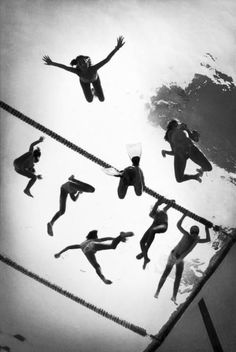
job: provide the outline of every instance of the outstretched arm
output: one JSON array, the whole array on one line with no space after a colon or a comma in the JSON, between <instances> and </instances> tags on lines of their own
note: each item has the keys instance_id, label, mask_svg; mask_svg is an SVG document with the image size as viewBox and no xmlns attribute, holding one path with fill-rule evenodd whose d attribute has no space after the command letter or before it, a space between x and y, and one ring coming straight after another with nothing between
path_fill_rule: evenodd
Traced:
<instances>
[{"instance_id":1,"label":"outstretched arm","mask_svg":"<svg viewBox=\"0 0 236 352\"><path fill-rule=\"evenodd\" d=\"M48 55L44 55L43 57L43 61L44 61L46 65L58 67L73 73L76 73L76 69L72 67L67 66L59 63L53 62L49 56Z\"/></svg>"},{"instance_id":2,"label":"outstretched arm","mask_svg":"<svg viewBox=\"0 0 236 352\"><path fill-rule=\"evenodd\" d=\"M185 235L189 235L189 233L182 227L182 223L187 214L183 214L183 215L177 223L177 227L179 230L181 232Z\"/></svg>"},{"instance_id":3,"label":"outstretched arm","mask_svg":"<svg viewBox=\"0 0 236 352\"><path fill-rule=\"evenodd\" d=\"M105 59L93 66L96 70L100 69L103 66L110 61L110 60L117 51L125 44L123 36L119 36L117 39L117 44L115 48L111 52Z\"/></svg>"},{"instance_id":4,"label":"outstretched arm","mask_svg":"<svg viewBox=\"0 0 236 352\"><path fill-rule=\"evenodd\" d=\"M70 245L72 246L68 246L66 247L62 250L54 255L55 257L56 258L57 258L63 253L69 250L74 249L79 249L82 247L79 245Z\"/></svg>"},{"instance_id":5,"label":"outstretched arm","mask_svg":"<svg viewBox=\"0 0 236 352\"><path fill-rule=\"evenodd\" d=\"M44 138L45 137L40 137L39 140L36 141L31 144L29 150L31 152L33 152L34 148L34 146L35 146L40 143L43 142Z\"/></svg>"},{"instance_id":6,"label":"outstretched arm","mask_svg":"<svg viewBox=\"0 0 236 352\"><path fill-rule=\"evenodd\" d=\"M205 243L210 242L211 238L210 239L210 234L209 227L205 226L205 228L206 238L204 239L200 239L199 238L198 243Z\"/></svg>"}]
</instances>

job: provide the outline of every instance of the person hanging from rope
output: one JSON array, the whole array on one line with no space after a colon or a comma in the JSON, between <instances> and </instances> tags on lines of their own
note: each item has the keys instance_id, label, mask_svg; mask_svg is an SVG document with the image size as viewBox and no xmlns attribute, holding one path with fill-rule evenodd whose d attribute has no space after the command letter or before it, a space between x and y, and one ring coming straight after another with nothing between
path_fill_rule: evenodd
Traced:
<instances>
[{"instance_id":1,"label":"person hanging from rope","mask_svg":"<svg viewBox=\"0 0 236 352\"><path fill-rule=\"evenodd\" d=\"M199 182L202 182L201 178L204 172L211 171L212 167L210 163L205 156L197 147L193 142L199 142L199 134L196 130L191 131L187 128L186 124L181 123L176 119L174 119L169 122L167 126L167 130L164 138L170 145L172 150L170 151L162 150L162 156L166 158L166 155L174 155L174 163L175 177L177 182L183 182L189 180L195 180ZM201 167L195 171L198 173L191 175L183 173L185 172L186 164L188 159L192 160L195 163Z\"/></svg>"},{"instance_id":2,"label":"person hanging from rope","mask_svg":"<svg viewBox=\"0 0 236 352\"><path fill-rule=\"evenodd\" d=\"M75 74L79 76L82 89L85 97L88 102L92 102L95 94L101 102L105 100L105 99L99 76L97 71L106 64L107 64L116 52L125 44L123 36L119 36L117 39L117 44L116 46L105 59L94 65L92 65L91 60L89 56L80 55L73 59L70 64L72 67L67 66L59 63L53 62L48 55L43 56L43 60L46 65L59 67ZM92 83L93 88L90 87Z\"/></svg>"},{"instance_id":3,"label":"person hanging from rope","mask_svg":"<svg viewBox=\"0 0 236 352\"><path fill-rule=\"evenodd\" d=\"M167 231L168 227L168 216L167 212L171 206L172 206L175 201L173 200L169 202L168 203L161 211L159 207L163 202L163 197L160 197L153 207L149 215L151 217L154 219L152 224L144 234L140 242L141 252L135 258L140 259L144 258L143 269L145 269L147 264L151 261L148 257L148 251L153 241L156 234L159 233L164 233Z\"/></svg>"},{"instance_id":4,"label":"person hanging from rope","mask_svg":"<svg viewBox=\"0 0 236 352\"><path fill-rule=\"evenodd\" d=\"M107 174L112 176L119 177L120 179L117 192L120 199L124 199L126 195L129 186L133 186L135 192L137 196L141 196L143 192L144 186L145 185L143 172L139 166L140 162L141 154L142 152L141 143L134 144L128 144L127 149L129 156L132 162L132 166L126 167L123 171L118 171L113 168L104 168L103 171Z\"/></svg>"},{"instance_id":5,"label":"person hanging from rope","mask_svg":"<svg viewBox=\"0 0 236 352\"><path fill-rule=\"evenodd\" d=\"M47 225L47 231L50 236L53 236L53 226L56 220L57 220L65 213L66 209L66 204L68 195L70 195L70 198L74 201L78 200L79 195L83 193L83 192L92 193L95 191L95 188L92 186L79 180L75 179L74 175L71 175L68 179L68 181L61 186L60 193L60 206L59 211L55 214L51 220Z\"/></svg>"},{"instance_id":6,"label":"person hanging from rope","mask_svg":"<svg viewBox=\"0 0 236 352\"><path fill-rule=\"evenodd\" d=\"M188 214L188 212L186 212L177 223L177 227L183 235L181 239L171 252L168 259L166 267L162 275L160 280L154 297L158 298L161 289L172 269L174 265L176 266L175 279L174 283L173 294L171 300L177 305L176 299L184 267L184 259L194 248L198 243L206 243L210 241L210 237L209 228L205 225L206 238L202 239L198 236L199 234L199 227L195 225L191 227L189 232L182 227L182 223L184 219Z\"/></svg>"},{"instance_id":7,"label":"person hanging from rope","mask_svg":"<svg viewBox=\"0 0 236 352\"><path fill-rule=\"evenodd\" d=\"M65 247L65 248L53 256L56 258L59 258L61 254L69 250L76 249L81 249L84 254L90 263L94 268L97 274L105 284L112 284L111 280L106 279L102 272L101 268L97 261L95 256L96 252L104 250L115 249L120 242L126 242L127 237L131 237L135 234L132 232L120 232L120 235L117 237L108 237L98 238L97 234L98 230L93 230L88 233L85 241L80 244L73 245ZM110 244L100 242L112 241Z\"/></svg>"},{"instance_id":8,"label":"person hanging from rope","mask_svg":"<svg viewBox=\"0 0 236 352\"><path fill-rule=\"evenodd\" d=\"M24 153L23 155L16 159L15 159L13 163L15 170L17 173L30 179L25 189L24 188L24 193L28 196L33 197L33 196L30 191L32 186L33 186L37 179L42 179L42 175L36 175L34 165L39 161L41 154L40 148L38 146L35 150L34 148L35 146L44 141L44 137L40 137L39 139L31 144L28 152Z\"/></svg>"}]
</instances>

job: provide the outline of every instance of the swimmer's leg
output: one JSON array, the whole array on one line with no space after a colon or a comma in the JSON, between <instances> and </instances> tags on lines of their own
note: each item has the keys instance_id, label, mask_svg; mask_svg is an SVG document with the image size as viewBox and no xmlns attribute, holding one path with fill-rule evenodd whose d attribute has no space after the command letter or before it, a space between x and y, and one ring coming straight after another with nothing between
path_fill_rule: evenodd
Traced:
<instances>
[{"instance_id":1,"label":"swimmer's leg","mask_svg":"<svg viewBox=\"0 0 236 352\"><path fill-rule=\"evenodd\" d=\"M208 160L205 156L196 146L192 146L191 150L190 159L195 163L201 167L202 168L198 171L202 174L204 172L210 171L212 170L212 166Z\"/></svg>"},{"instance_id":2,"label":"swimmer's leg","mask_svg":"<svg viewBox=\"0 0 236 352\"><path fill-rule=\"evenodd\" d=\"M186 168L187 158L181 155L174 155L174 166L176 181L180 183L185 181L193 179L198 181L201 182L201 179L199 173L197 173L193 175L184 174L185 168Z\"/></svg>"},{"instance_id":3,"label":"swimmer's leg","mask_svg":"<svg viewBox=\"0 0 236 352\"><path fill-rule=\"evenodd\" d=\"M121 176L118 187L118 195L120 199L124 199L126 195L128 187L129 186L126 180L123 176Z\"/></svg>"},{"instance_id":4,"label":"swimmer's leg","mask_svg":"<svg viewBox=\"0 0 236 352\"><path fill-rule=\"evenodd\" d=\"M176 305L176 298L180 284L183 271L184 267L184 261L182 260L176 264L176 265L175 281L174 284L173 295L171 299Z\"/></svg>"},{"instance_id":5,"label":"swimmer's leg","mask_svg":"<svg viewBox=\"0 0 236 352\"><path fill-rule=\"evenodd\" d=\"M85 254L87 258L90 263L94 268L97 274L105 284L112 284L112 281L107 279L106 279L101 270L101 268L97 261L94 253L90 253L88 252Z\"/></svg>"},{"instance_id":6,"label":"swimmer's leg","mask_svg":"<svg viewBox=\"0 0 236 352\"><path fill-rule=\"evenodd\" d=\"M142 179L143 179L141 172L143 172L139 169L136 170L136 175L134 185L134 189L137 196L141 196L143 191L143 187L144 187Z\"/></svg>"},{"instance_id":7,"label":"swimmer's leg","mask_svg":"<svg viewBox=\"0 0 236 352\"><path fill-rule=\"evenodd\" d=\"M162 275L157 288L156 292L154 296L156 298L158 298L158 296L162 287L171 271L174 264L172 263L168 260L166 267Z\"/></svg>"},{"instance_id":8,"label":"swimmer's leg","mask_svg":"<svg viewBox=\"0 0 236 352\"><path fill-rule=\"evenodd\" d=\"M25 169L15 168L15 170L17 173L30 179L25 189L24 188L24 193L29 196L32 197L34 197L33 196L30 191L31 187L33 186L37 179L37 176L33 173L35 172L30 171Z\"/></svg>"},{"instance_id":9,"label":"swimmer's leg","mask_svg":"<svg viewBox=\"0 0 236 352\"><path fill-rule=\"evenodd\" d=\"M65 213L66 209L66 202L68 194L69 193L64 190L65 189L61 189L60 196L60 206L59 211L55 214L51 220L47 225L47 231L50 236L53 236L53 226L56 220L57 220Z\"/></svg>"},{"instance_id":10,"label":"swimmer's leg","mask_svg":"<svg viewBox=\"0 0 236 352\"><path fill-rule=\"evenodd\" d=\"M92 82L93 88L94 86L95 93L98 98L100 101L104 101L105 99L103 91L101 84L100 78L98 77L96 81Z\"/></svg>"},{"instance_id":11,"label":"swimmer's leg","mask_svg":"<svg viewBox=\"0 0 236 352\"><path fill-rule=\"evenodd\" d=\"M92 102L93 100L93 96L91 88L90 83L88 83L82 82L80 79L80 83L85 97L88 102Z\"/></svg>"}]
</instances>

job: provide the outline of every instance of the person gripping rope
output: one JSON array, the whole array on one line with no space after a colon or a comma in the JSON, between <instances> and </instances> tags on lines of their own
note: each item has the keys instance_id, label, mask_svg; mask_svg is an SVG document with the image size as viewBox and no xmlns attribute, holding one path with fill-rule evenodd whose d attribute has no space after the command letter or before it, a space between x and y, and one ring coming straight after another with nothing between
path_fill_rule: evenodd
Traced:
<instances>
[{"instance_id":1,"label":"person gripping rope","mask_svg":"<svg viewBox=\"0 0 236 352\"><path fill-rule=\"evenodd\" d=\"M174 265L176 266L175 279L174 283L173 294L171 299L176 305L176 299L181 280L184 267L184 259L194 248L198 243L206 243L210 241L210 237L209 228L205 225L206 238L202 239L198 236L199 234L199 227L195 225L191 227L189 232L182 227L182 223L184 219L188 214L188 212L186 212L177 223L177 227L183 235L181 239L171 252L168 258L167 264L165 269L161 277L154 297L158 298L161 289L172 269Z\"/></svg>"},{"instance_id":2,"label":"person gripping rope","mask_svg":"<svg viewBox=\"0 0 236 352\"><path fill-rule=\"evenodd\" d=\"M141 252L135 258L140 259L144 258L143 269L145 269L147 264L151 261L148 257L148 251L153 241L156 234L159 233L164 233L167 231L168 227L168 216L167 212L173 204L175 201L173 200L169 202L168 203L161 211L159 207L163 202L162 198L160 198L155 204L152 209L149 215L149 216L153 218L153 222L146 232L144 234L140 242Z\"/></svg>"}]
</instances>

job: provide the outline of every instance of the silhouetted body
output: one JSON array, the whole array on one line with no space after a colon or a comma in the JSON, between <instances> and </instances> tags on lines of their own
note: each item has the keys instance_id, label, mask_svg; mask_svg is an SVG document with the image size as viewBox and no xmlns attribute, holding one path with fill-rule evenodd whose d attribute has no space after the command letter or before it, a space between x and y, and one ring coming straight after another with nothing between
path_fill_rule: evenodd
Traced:
<instances>
[{"instance_id":1,"label":"silhouetted body","mask_svg":"<svg viewBox=\"0 0 236 352\"><path fill-rule=\"evenodd\" d=\"M66 70L75 74L79 76L82 89L85 97L88 102L92 102L95 94L101 102L105 100L103 91L98 73L98 70L110 61L113 56L124 44L124 38L121 36L117 38L117 44L115 48L105 59L94 65L91 64L91 60L89 56L80 55L71 61L71 65L76 67L71 67L58 63L52 61L48 55L44 55L43 59L47 65L55 66ZM91 84L93 87L92 89Z\"/></svg>"},{"instance_id":2,"label":"silhouetted body","mask_svg":"<svg viewBox=\"0 0 236 352\"><path fill-rule=\"evenodd\" d=\"M196 131L190 131L185 124L181 124L178 120L171 120L167 127L167 131L165 135L165 140L169 142L171 146L171 151L162 150L162 156L170 155L174 155L174 166L176 181L179 182L183 182L189 180L196 180L201 183L201 178L204 172L212 170L212 166L205 156L196 146L192 141L199 142L199 133ZM197 169L197 173L193 175L189 175L185 173L186 164L188 159L192 160L195 163L200 166L200 169Z\"/></svg>"},{"instance_id":3,"label":"silhouetted body","mask_svg":"<svg viewBox=\"0 0 236 352\"><path fill-rule=\"evenodd\" d=\"M95 256L96 252L104 250L115 249L120 242L126 242L126 238L135 235L131 232L121 232L119 236L114 238L115 237L111 237L97 238L97 230L92 230L94 231L90 231L86 238L87 238L85 241L78 245L69 246L60 251L59 253L55 254L55 258L59 258L61 254L69 250L76 249L81 249L86 257L90 263L94 268L97 274L102 280L106 284L111 284L113 281L106 279L102 273L101 268L97 261ZM111 244L103 243L106 241L111 241Z\"/></svg>"},{"instance_id":4,"label":"silhouetted body","mask_svg":"<svg viewBox=\"0 0 236 352\"><path fill-rule=\"evenodd\" d=\"M167 212L174 202L175 201L170 201L163 209L163 210L158 209L158 207L163 203L162 198L160 198L155 204L149 215L149 216L153 218L153 222L146 232L144 234L140 242L141 252L141 253L136 256L137 259L141 259L144 258L143 270L144 269L145 269L147 264L151 261L148 257L148 251L154 239L156 233L163 233L167 231L168 227L168 216Z\"/></svg>"},{"instance_id":5,"label":"silhouetted body","mask_svg":"<svg viewBox=\"0 0 236 352\"><path fill-rule=\"evenodd\" d=\"M53 226L55 222L56 221L65 213L66 209L66 204L68 195L70 195L70 198L74 201L76 201L81 193L85 192L89 193L93 193L96 189L94 187L88 184L78 180L74 178L73 174L68 180L68 181L61 186L60 193L60 198L59 205L60 203L59 211L54 215L52 219L47 225L47 231L50 236L53 236Z\"/></svg>"},{"instance_id":6,"label":"silhouetted body","mask_svg":"<svg viewBox=\"0 0 236 352\"><path fill-rule=\"evenodd\" d=\"M25 194L31 197L33 197L33 196L30 191L32 186L33 186L37 179L42 179L42 175L36 175L34 165L39 161L41 154L40 148L38 148L34 149L35 146L40 143L44 140L44 137L40 137L39 140L36 141L31 144L28 152L27 152L18 158L14 160L13 164L16 172L21 175L26 177L30 179L24 191Z\"/></svg>"},{"instance_id":7,"label":"silhouetted body","mask_svg":"<svg viewBox=\"0 0 236 352\"><path fill-rule=\"evenodd\" d=\"M176 268L175 279L174 283L173 294L171 299L176 305L176 298L178 291L183 271L184 267L184 259L194 248L198 243L205 243L210 241L209 227L205 227L206 235L206 239L200 239L198 235L199 234L199 230L198 226L192 226L189 233L183 229L182 224L183 220L187 214L186 212L180 219L177 224L178 229L183 233L183 236L179 242L176 246L171 252L168 259L166 267L160 280L158 286L157 290L154 297L157 298L159 294L162 287L175 264Z\"/></svg>"}]
</instances>

